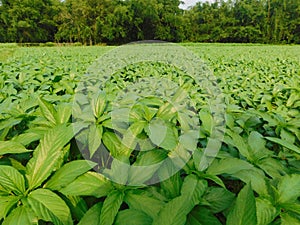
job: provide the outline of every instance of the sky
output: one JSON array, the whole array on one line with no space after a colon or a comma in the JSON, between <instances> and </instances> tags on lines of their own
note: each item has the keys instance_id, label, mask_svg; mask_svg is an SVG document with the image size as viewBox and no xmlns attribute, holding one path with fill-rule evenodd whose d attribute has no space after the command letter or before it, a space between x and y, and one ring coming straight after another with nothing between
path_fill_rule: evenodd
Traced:
<instances>
[{"instance_id":1,"label":"sky","mask_svg":"<svg viewBox=\"0 0 300 225\"><path fill-rule=\"evenodd\" d=\"M194 5L198 2L200 1L205 2L205 0L181 0L186 3L183 5L178 6L183 9L187 9L189 6L193 6Z\"/></svg>"}]
</instances>

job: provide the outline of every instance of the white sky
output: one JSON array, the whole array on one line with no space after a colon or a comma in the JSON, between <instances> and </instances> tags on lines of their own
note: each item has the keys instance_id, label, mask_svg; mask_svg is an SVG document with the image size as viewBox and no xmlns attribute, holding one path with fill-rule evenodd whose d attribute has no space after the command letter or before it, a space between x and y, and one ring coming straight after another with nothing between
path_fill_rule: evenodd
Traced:
<instances>
[{"instance_id":1,"label":"white sky","mask_svg":"<svg viewBox=\"0 0 300 225\"><path fill-rule=\"evenodd\" d=\"M189 6L193 6L194 5L198 2L200 1L205 2L206 0L181 0L186 4L178 6L183 9L187 9ZM208 1L212 2L212 0L208 0Z\"/></svg>"}]
</instances>

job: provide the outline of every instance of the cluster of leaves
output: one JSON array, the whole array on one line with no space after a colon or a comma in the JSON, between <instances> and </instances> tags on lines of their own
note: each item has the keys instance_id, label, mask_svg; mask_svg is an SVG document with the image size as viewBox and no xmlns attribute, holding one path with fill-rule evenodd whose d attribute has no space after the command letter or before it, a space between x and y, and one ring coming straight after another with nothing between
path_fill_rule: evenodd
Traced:
<instances>
[{"instance_id":1,"label":"cluster of leaves","mask_svg":"<svg viewBox=\"0 0 300 225\"><path fill-rule=\"evenodd\" d=\"M144 224L201 225L222 224L235 225L300 224L300 120L299 59L286 56L267 58L268 47L259 46L260 52L266 51L260 60L255 49L246 56L247 46L222 46L209 46L197 45L191 47L206 59L215 73L217 81L225 96L226 110L226 128L223 140L213 140L213 131L216 124L205 103L205 93L201 93L190 78L185 78L183 71L158 63L132 65L115 74L98 95L76 95L75 90L89 63L99 54L109 49L102 47L62 49L46 49L47 53L37 48L20 49L17 56L0 65L0 224L11 224L92 224L99 225ZM173 104L156 97L140 98L129 111L119 111L114 109L124 109L131 98L116 97L118 91L144 77L145 73L149 74L164 75L191 93L191 105L182 108L182 92L175 92L171 99ZM201 166L209 143L219 146L220 150L208 166ZM160 87L151 82L157 92L168 91L164 85ZM93 107L90 111L84 107L88 100ZM205 55L208 51L198 51L209 47L212 55ZM195 127L194 117L198 118L200 128ZM172 107L178 103L175 112ZM147 165L147 171L140 168ZM288 47L278 47L278 51ZM195 110L185 111L187 107ZM163 132L168 135L159 135Z\"/></svg>"}]
</instances>

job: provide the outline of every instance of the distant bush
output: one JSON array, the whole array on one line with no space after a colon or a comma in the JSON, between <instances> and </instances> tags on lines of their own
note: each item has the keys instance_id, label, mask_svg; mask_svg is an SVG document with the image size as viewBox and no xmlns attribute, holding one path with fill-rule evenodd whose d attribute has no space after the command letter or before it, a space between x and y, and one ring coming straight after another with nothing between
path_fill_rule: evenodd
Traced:
<instances>
[{"instance_id":1,"label":"distant bush","mask_svg":"<svg viewBox=\"0 0 300 225\"><path fill-rule=\"evenodd\" d=\"M56 44L52 42L46 42L45 45L47 47L51 47L56 46Z\"/></svg>"},{"instance_id":2,"label":"distant bush","mask_svg":"<svg viewBox=\"0 0 300 225\"><path fill-rule=\"evenodd\" d=\"M82 46L82 43L80 42L76 42L72 45L75 46Z\"/></svg>"},{"instance_id":3,"label":"distant bush","mask_svg":"<svg viewBox=\"0 0 300 225\"><path fill-rule=\"evenodd\" d=\"M17 43L0 43L0 48L14 48L18 46Z\"/></svg>"}]
</instances>

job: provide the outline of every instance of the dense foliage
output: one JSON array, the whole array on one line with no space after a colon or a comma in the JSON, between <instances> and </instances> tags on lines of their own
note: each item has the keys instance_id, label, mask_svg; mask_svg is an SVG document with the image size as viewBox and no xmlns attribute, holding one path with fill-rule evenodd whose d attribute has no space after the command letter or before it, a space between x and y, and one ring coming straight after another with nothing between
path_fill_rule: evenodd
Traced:
<instances>
[{"instance_id":1,"label":"dense foliage","mask_svg":"<svg viewBox=\"0 0 300 225\"><path fill-rule=\"evenodd\" d=\"M300 89L299 46L223 45L188 44L189 48L202 58L212 70L223 93L226 110L226 130L222 140L211 141L221 148L210 163L200 166L212 153L204 151L209 142L215 138L212 134L216 124L208 110L206 92L197 88L191 77L186 77L184 71L162 63L146 63L129 65L111 76L109 82L102 84L105 91L95 96L88 95L93 103L92 114L86 114L85 108L74 105L75 90L83 76L86 83L93 82L93 74L85 76L87 68L102 54L109 51L112 47L17 48L15 53L6 50L6 61L0 60L0 224L9 225L45 224L47 220L56 225L65 224L125 225L129 224L212 225L252 225L300 224ZM195 114L200 126L198 132L190 132L190 119L179 112L174 112L168 103L159 98L141 98L130 111L130 120L112 125L112 103L116 100L121 108L129 99L118 99L115 94L149 75L155 78L167 77L190 92ZM128 171L114 159L118 159L126 165L155 166L145 174L138 170ZM171 163L166 167L159 163L167 158L176 159L177 155L188 162L181 170L173 172L178 160L165 161ZM75 108L81 117L93 123L80 126L85 129L76 129L77 120L71 118ZM173 174L170 178L151 185L141 185L156 176L161 177ZM161 131L158 121L167 123L167 138L159 142ZM181 102L181 93L175 93L173 100ZM87 100L78 95L80 104L84 104ZM141 146L141 151L130 151L137 145ZM89 149L84 152L77 150L81 147ZM104 148L108 151L106 155L101 153Z\"/></svg>"},{"instance_id":2,"label":"dense foliage","mask_svg":"<svg viewBox=\"0 0 300 225\"><path fill-rule=\"evenodd\" d=\"M62 1L56 0L0 0L0 42L80 42L85 44L112 43L118 44L132 41L153 39L177 42L187 41L216 42L246 42L269 43L300 43L300 7L299 0L218 0L212 3L199 2L195 7L185 10L179 9L180 0L68 0Z\"/></svg>"}]
</instances>

